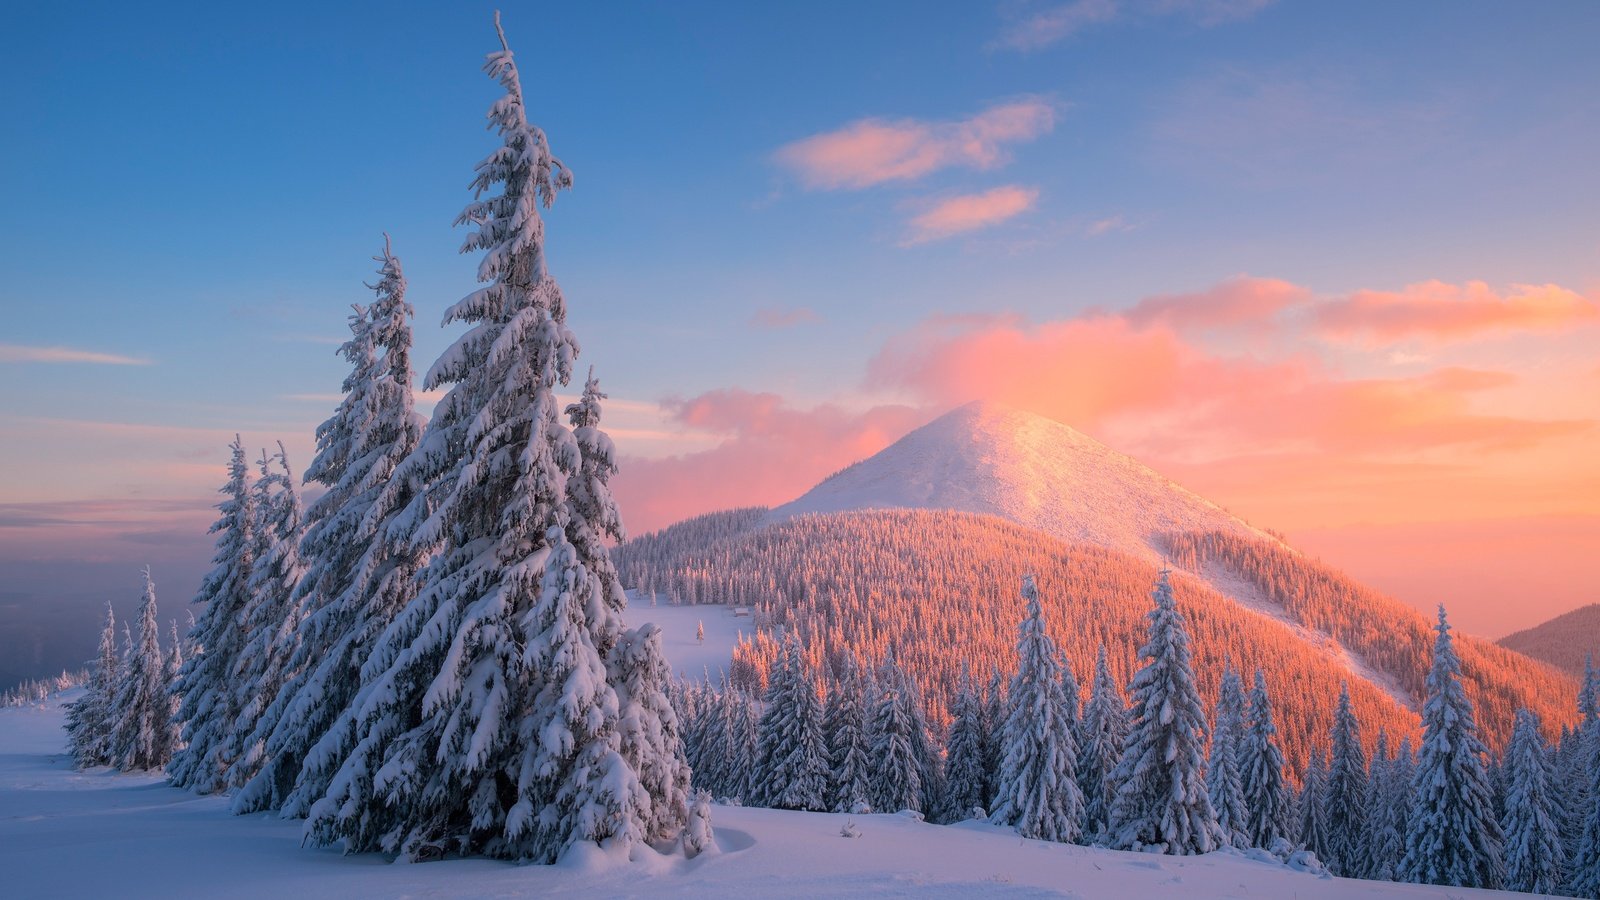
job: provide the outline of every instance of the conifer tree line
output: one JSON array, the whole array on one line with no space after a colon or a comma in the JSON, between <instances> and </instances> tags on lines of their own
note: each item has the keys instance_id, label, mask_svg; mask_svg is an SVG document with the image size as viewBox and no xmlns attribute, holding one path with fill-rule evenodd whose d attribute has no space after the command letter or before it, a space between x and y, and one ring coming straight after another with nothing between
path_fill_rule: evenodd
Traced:
<instances>
[{"instance_id":1,"label":"conifer tree line","mask_svg":"<svg viewBox=\"0 0 1600 900\"><path fill-rule=\"evenodd\" d=\"M732 680L680 683L674 688L695 788L726 803L842 813L905 812L945 824L977 819L1014 827L1021 837L1150 852L1192 855L1227 848L1345 877L1595 897L1600 866L1600 754L1599 678L1591 667L1581 701L1583 725L1548 743L1533 712L1522 710L1509 749L1496 758L1480 740L1443 607L1437 618L1420 747L1380 731L1369 759L1348 690L1341 692L1332 728L1303 772L1290 772L1281 749L1269 676L1257 668L1248 683L1230 667L1207 716L1192 666L1188 628L1166 571L1155 584L1140 661L1124 695L1100 647L1086 699L1064 654L1052 638L1034 577L1027 577L1010 674L961 672L946 729L930 725L917 689L890 653L873 665L847 651L835 658L811 654L796 630L782 633L779 655L761 695Z\"/></svg>"},{"instance_id":2,"label":"conifer tree line","mask_svg":"<svg viewBox=\"0 0 1600 900\"><path fill-rule=\"evenodd\" d=\"M386 235L370 304L354 306L341 356L351 365L341 404L315 432L317 452L302 480L322 490L308 507L282 445L251 468L236 438L216 522L215 567L203 581L181 661L144 655L155 643L152 591L136 647L119 661L111 621L85 698L72 706L68 728L80 763L166 769L170 782L201 793L229 793L236 813L270 810L304 819L307 842L422 859L465 853L548 864L581 842L621 852L677 840L688 856L712 848L709 796L693 795L659 629L624 625L625 595L607 547L625 537L608 481L616 470L615 449L600 425L604 395L591 369L577 400L562 406L556 392L572 382L580 345L567 324L567 302L547 267L542 213L573 180L527 112L521 77L496 15L500 45L483 67L504 91L487 114L501 144L475 168L474 197L456 221L469 229L461 252L480 254L477 288L447 310L444 321L466 327L420 382L445 393L427 423L413 410L412 314L401 264Z\"/></svg>"}]
</instances>

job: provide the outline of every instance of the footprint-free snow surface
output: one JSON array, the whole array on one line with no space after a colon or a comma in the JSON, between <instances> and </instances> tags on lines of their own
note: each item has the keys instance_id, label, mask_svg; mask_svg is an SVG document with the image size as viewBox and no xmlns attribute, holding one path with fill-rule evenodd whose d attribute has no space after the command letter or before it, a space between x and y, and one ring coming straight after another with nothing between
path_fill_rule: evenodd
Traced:
<instances>
[{"instance_id":1,"label":"footprint-free snow surface","mask_svg":"<svg viewBox=\"0 0 1600 900\"><path fill-rule=\"evenodd\" d=\"M0 710L0 895L21 898L216 898L510 897L514 896L742 898L843 896L1165 898L1327 898L1492 896L1483 892L1325 878L1229 853L1186 858L1160 857L1022 840L1008 830L978 825L941 827L894 815L852 816L716 807L714 820L720 851L690 860L646 850L633 860L609 858L598 850L574 853L558 866L520 866L478 858L398 865L376 855L343 856L337 850L301 848L299 823L266 814L231 816L225 798L201 797L166 786L157 775L120 775L103 770L74 772L66 755L60 699L37 706ZM859 836L840 836L848 822Z\"/></svg>"}]
</instances>

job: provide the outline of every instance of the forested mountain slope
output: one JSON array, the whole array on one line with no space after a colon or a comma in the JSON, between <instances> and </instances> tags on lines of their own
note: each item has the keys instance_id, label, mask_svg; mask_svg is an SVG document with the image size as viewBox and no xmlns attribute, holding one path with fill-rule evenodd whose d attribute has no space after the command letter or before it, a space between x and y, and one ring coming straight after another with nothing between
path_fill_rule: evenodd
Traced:
<instances>
[{"instance_id":1,"label":"forested mountain slope","mask_svg":"<svg viewBox=\"0 0 1600 900\"><path fill-rule=\"evenodd\" d=\"M1548 664L1575 677L1582 676L1586 657L1592 654L1600 658L1600 603L1588 605L1561 615L1536 626L1507 636L1497 642L1500 646Z\"/></svg>"}]
</instances>

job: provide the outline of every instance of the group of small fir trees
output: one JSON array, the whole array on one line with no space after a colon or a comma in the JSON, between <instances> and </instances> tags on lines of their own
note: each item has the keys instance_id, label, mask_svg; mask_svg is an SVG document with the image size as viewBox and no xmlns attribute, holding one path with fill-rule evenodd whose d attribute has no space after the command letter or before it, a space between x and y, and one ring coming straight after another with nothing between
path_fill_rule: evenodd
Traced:
<instances>
[{"instance_id":1,"label":"group of small fir trees","mask_svg":"<svg viewBox=\"0 0 1600 900\"><path fill-rule=\"evenodd\" d=\"M982 680L963 669L940 746L936 746L915 686L890 656L867 668L849 651L832 661L810 651L795 630L788 631L760 698L729 680L677 688L695 786L728 803L847 813L910 811L945 824L978 818L1013 827L1021 837L1149 852L1192 854L1230 848L1354 878L1594 896L1600 889L1600 774L1599 679L1591 669L1581 700L1583 724L1554 745L1546 741L1532 712L1522 711L1508 751L1495 760L1479 738L1444 610L1439 611L1419 748L1407 736L1394 746L1381 728L1370 760L1348 690L1341 691L1327 745L1293 784L1279 743L1267 675L1256 669L1249 689L1230 666L1208 718L1195 685L1188 630L1165 572L1155 586L1145 642L1125 700L1100 647L1088 696L1083 702L1073 669L1050 635L1035 579L1025 578L1013 673Z\"/></svg>"}]
</instances>

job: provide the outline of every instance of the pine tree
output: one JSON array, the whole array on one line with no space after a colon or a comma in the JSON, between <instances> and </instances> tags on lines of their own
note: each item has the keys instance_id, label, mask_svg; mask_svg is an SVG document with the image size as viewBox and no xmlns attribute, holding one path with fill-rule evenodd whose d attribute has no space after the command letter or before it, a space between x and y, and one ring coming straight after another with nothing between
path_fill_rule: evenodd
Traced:
<instances>
[{"instance_id":1,"label":"pine tree","mask_svg":"<svg viewBox=\"0 0 1600 900\"><path fill-rule=\"evenodd\" d=\"M178 717L182 699L173 690L184 663L186 642L180 637L176 620L169 620L169 649L164 659L163 677L167 692L167 712L168 734L166 741L170 751L169 758L183 747L182 739L183 723Z\"/></svg>"},{"instance_id":2,"label":"pine tree","mask_svg":"<svg viewBox=\"0 0 1600 900\"><path fill-rule=\"evenodd\" d=\"M1207 727L1193 676L1188 638L1182 614L1178 611L1167 571L1163 571L1152 595L1156 606L1149 614L1148 642L1139 650L1139 658L1148 661L1133 677L1130 734L1113 780L1119 784L1111 815L1112 845L1125 850L1158 845L1168 854L1205 853L1220 846L1222 835L1205 789L1202 756Z\"/></svg>"},{"instance_id":3,"label":"pine tree","mask_svg":"<svg viewBox=\"0 0 1600 900\"><path fill-rule=\"evenodd\" d=\"M1284 762L1277 740L1271 702L1264 673L1257 668L1249 703L1249 722L1240 747L1241 786L1246 814L1245 832L1249 846L1270 850L1279 840L1289 841L1294 830L1291 824L1291 796L1283 774Z\"/></svg>"},{"instance_id":4,"label":"pine tree","mask_svg":"<svg viewBox=\"0 0 1600 900\"><path fill-rule=\"evenodd\" d=\"M975 810L982 810L985 802L983 792L988 776L984 769L984 749L989 738L984 732L984 719L978 694L967 667L963 664L958 688L950 711L951 719L946 745L944 793L939 820L946 823L959 822L973 817Z\"/></svg>"},{"instance_id":5,"label":"pine tree","mask_svg":"<svg viewBox=\"0 0 1600 900\"><path fill-rule=\"evenodd\" d=\"M1077 697L1069 698L1057 647L1047 632L1039 594L1033 576L1023 577L1022 594L1027 606L1018 630L1017 668L1007 692L1007 714L1002 735L1002 757L997 798L991 822L1014 826L1021 837L1070 843L1080 837L1084 815L1083 796L1076 781L1077 749L1072 719Z\"/></svg>"},{"instance_id":6,"label":"pine tree","mask_svg":"<svg viewBox=\"0 0 1600 900\"><path fill-rule=\"evenodd\" d=\"M1342 685L1331 738L1331 758L1326 789L1322 804L1326 816L1328 833L1327 856L1321 859L1335 875L1354 878L1365 877L1370 861L1369 823L1366 816L1368 785L1368 772L1358 724L1351 709L1347 683Z\"/></svg>"},{"instance_id":7,"label":"pine tree","mask_svg":"<svg viewBox=\"0 0 1600 900\"><path fill-rule=\"evenodd\" d=\"M1081 743L1078 749L1077 783L1084 798L1084 835L1102 840L1109 825L1109 814L1116 792L1114 774L1122 753L1128 728L1126 707L1119 688L1111 675L1105 645L1098 647L1095 673L1090 698L1085 707L1080 729Z\"/></svg>"},{"instance_id":8,"label":"pine tree","mask_svg":"<svg viewBox=\"0 0 1600 900\"><path fill-rule=\"evenodd\" d=\"M256 548L248 584L249 602L241 614L247 638L234 667L235 684L240 693L240 713L227 738L228 753L234 761L226 779L231 788L243 788L266 762L265 741L271 726L262 720L270 704L278 698L290 674L287 668L296 648L295 637L299 619L293 598L305 568L298 554L303 531L303 512L281 441L277 453L260 459L260 477L255 484L257 522L254 532Z\"/></svg>"},{"instance_id":9,"label":"pine tree","mask_svg":"<svg viewBox=\"0 0 1600 900\"><path fill-rule=\"evenodd\" d=\"M696 792L688 811L688 822L683 831L683 844L685 856L691 859L703 853L716 850L713 828L711 822L711 811L712 803L710 795L706 790Z\"/></svg>"},{"instance_id":10,"label":"pine tree","mask_svg":"<svg viewBox=\"0 0 1600 900\"><path fill-rule=\"evenodd\" d=\"M1399 768L1396 758L1389 753L1389 740L1386 730L1380 727L1371 764L1367 804L1364 814L1368 823L1369 853L1366 877L1376 880L1391 881L1404 850L1404 828L1403 807L1409 804L1409 782L1397 778Z\"/></svg>"},{"instance_id":11,"label":"pine tree","mask_svg":"<svg viewBox=\"0 0 1600 900\"><path fill-rule=\"evenodd\" d=\"M1322 750L1317 747L1309 761L1298 798L1300 844L1317 856L1320 861L1329 854L1330 839L1325 801L1327 795L1328 771Z\"/></svg>"},{"instance_id":12,"label":"pine tree","mask_svg":"<svg viewBox=\"0 0 1600 900\"><path fill-rule=\"evenodd\" d=\"M174 754L166 772L174 785L210 794L225 788L227 771L233 761L225 745L243 707L234 673L248 635L240 626L242 613L250 606L249 576L254 567L256 514L244 449L237 435L232 445L228 481L221 490L225 498L218 506L220 515L210 532L218 534L213 570L204 579L194 602L205 606L187 635L194 649L187 656L174 688L182 700L178 717L183 722L182 749Z\"/></svg>"},{"instance_id":13,"label":"pine tree","mask_svg":"<svg viewBox=\"0 0 1600 900\"><path fill-rule=\"evenodd\" d=\"M343 383L345 396L331 417L316 428L318 451L305 475L305 482L321 484L326 490L307 510L301 553L307 567L294 599L300 617L288 679L259 726L266 734L266 765L234 799L237 812L282 806L286 816L302 816L326 789L333 770L354 745L354 700L363 684L362 669L382 631L414 594L413 583L423 561L384 533L395 510L410 500L409 484L390 482L400 462L418 445L424 422L413 410L410 316L403 270L386 236L372 305L354 305L349 321L352 336L339 350L353 368Z\"/></svg>"},{"instance_id":14,"label":"pine tree","mask_svg":"<svg viewBox=\"0 0 1600 900\"><path fill-rule=\"evenodd\" d=\"M1502 837L1498 822L1491 815L1489 790L1484 763L1486 751L1478 736L1472 708L1459 681L1460 666L1454 651L1447 620L1441 604L1432 666L1427 681L1428 692L1422 716L1424 735L1415 773L1415 806L1406 841L1406 853L1399 870L1404 881L1465 887L1496 888L1502 877Z\"/></svg>"},{"instance_id":15,"label":"pine tree","mask_svg":"<svg viewBox=\"0 0 1600 900\"><path fill-rule=\"evenodd\" d=\"M1569 848L1566 885L1570 893L1581 897L1600 898L1600 675L1593 665L1592 656L1586 656L1584 676L1578 697L1580 721L1576 731L1569 737L1568 762L1565 775L1568 782L1564 835Z\"/></svg>"},{"instance_id":16,"label":"pine tree","mask_svg":"<svg viewBox=\"0 0 1600 900\"><path fill-rule=\"evenodd\" d=\"M477 196L457 221L475 226L463 251L484 250L478 277L487 284L450 308L445 318L470 324L423 380L427 390L451 383L418 447L393 475L416 492L392 525L413 547L433 554L415 597L387 628L374 653L388 664L364 689L354 747L311 812L307 829L315 841L343 839L348 850L384 849L413 856L431 846L548 863L579 842L632 844L648 836L650 810L669 799L652 797L620 748L616 658L626 598L605 542L624 536L607 483L610 441L589 420L598 406L596 396L561 421L555 391L570 380L578 343L566 324L566 302L546 266L540 205L548 207L572 177L550 151L543 131L527 122L520 76L502 35L502 49L489 55L484 69L507 90L489 112L505 143L477 166Z\"/></svg>"},{"instance_id":17,"label":"pine tree","mask_svg":"<svg viewBox=\"0 0 1600 900\"><path fill-rule=\"evenodd\" d=\"M1242 684L1236 672L1230 666L1225 669L1220 686L1206 776L1209 799L1226 843L1236 847L1249 847L1248 816L1244 804L1240 766L1244 708L1244 696Z\"/></svg>"},{"instance_id":18,"label":"pine tree","mask_svg":"<svg viewBox=\"0 0 1600 900\"><path fill-rule=\"evenodd\" d=\"M829 808L834 812L849 813L870 807L870 759L866 736L866 682L862 675L859 663L853 652L846 651L842 659L838 680L829 696L825 722L828 744L832 789Z\"/></svg>"},{"instance_id":19,"label":"pine tree","mask_svg":"<svg viewBox=\"0 0 1600 900\"><path fill-rule=\"evenodd\" d=\"M1537 719L1527 708L1518 711L1512 739L1506 755L1509 782L1504 814L1506 876L1503 887L1511 890L1541 894L1556 894L1562 886L1561 875L1564 864L1564 850L1560 840L1559 809L1553 789L1554 773L1539 731Z\"/></svg>"},{"instance_id":20,"label":"pine tree","mask_svg":"<svg viewBox=\"0 0 1600 900\"><path fill-rule=\"evenodd\" d=\"M883 662L877 678L876 692L867 719L870 805L877 812L921 811L926 762L921 758L918 731L921 725L913 713L914 698L909 691L906 681L891 653Z\"/></svg>"},{"instance_id":21,"label":"pine tree","mask_svg":"<svg viewBox=\"0 0 1600 900\"><path fill-rule=\"evenodd\" d=\"M66 723L70 750L77 766L83 768L114 763L112 733L117 721L116 697L121 679L122 662L117 649L116 622L112 607L108 601L106 608L106 623L103 629L96 659L93 664L84 694L67 708Z\"/></svg>"},{"instance_id":22,"label":"pine tree","mask_svg":"<svg viewBox=\"0 0 1600 900\"><path fill-rule=\"evenodd\" d=\"M802 645L792 630L785 638L781 664L773 671L759 728L758 757L755 772L757 803L768 807L826 812L829 775L828 753L823 728L823 710L818 698L815 681L805 662Z\"/></svg>"},{"instance_id":23,"label":"pine tree","mask_svg":"<svg viewBox=\"0 0 1600 900\"><path fill-rule=\"evenodd\" d=\"M666 694L672 679L669 665L662 654L660 628L648 623L624 633L615 650L621 713L619 719L620 750L624 760L636 772L649 802L648 812L642 814L643 837L648 841L662 841L676 836L688 822L690 769L686 761L677 716Z\"/></svg>"},{"instance_id":24,"label":"pine tree","mask_svg":"<svg viewBox=\"0 0 1600 900\"><path fill-rule=\"evenodd\" d=\"M1007 709L1005 690L1005 680L998 667L991 667L990 678L983 697L984 732L987 738L984 748L984 769L986 776L982 795L985 799L985 808L992 811L998 795L1001 764L1003 756L1002 736Z\"/></svg>"},{"instance_id":25,"label":"pine tree","mask_svg":"<svg viewBox=\"0 0 1600 900\"><path fill-rule=\"evenodd\" d=\"M162 769L171 757L171 698L165 657L160 646L154 585L148 568L144 569L145 590L140 608L138 637L130 652L114 707L117 718L111 737L111 764L123 771Z\"/></svg>"}]
</instances>

